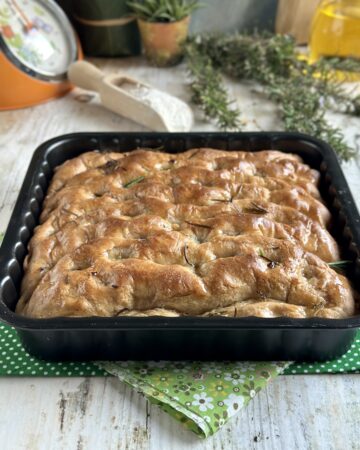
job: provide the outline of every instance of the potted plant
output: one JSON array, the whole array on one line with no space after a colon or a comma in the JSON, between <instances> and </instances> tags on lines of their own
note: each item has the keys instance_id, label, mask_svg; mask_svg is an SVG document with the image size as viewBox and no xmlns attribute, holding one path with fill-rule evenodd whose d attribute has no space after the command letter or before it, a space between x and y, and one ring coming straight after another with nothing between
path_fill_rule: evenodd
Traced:
<instances>
[{"instance_id":1,"label":"potted plant","mask_svg":"<svg viewBox=\"0 0 360 450\"><path fill-rule=\"evenodd\" d=\"M183 45L187 37L191 13L200 6L198 0L136 0L128 2L128 5L136 16L146 56L151 63L161 67L175 65L180 61L183 55Z\"/></svg>"}]
</instances>

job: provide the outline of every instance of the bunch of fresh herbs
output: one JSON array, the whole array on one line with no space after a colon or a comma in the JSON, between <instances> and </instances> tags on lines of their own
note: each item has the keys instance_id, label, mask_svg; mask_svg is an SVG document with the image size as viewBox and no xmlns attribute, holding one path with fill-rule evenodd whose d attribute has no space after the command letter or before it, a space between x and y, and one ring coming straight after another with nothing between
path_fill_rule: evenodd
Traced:
<instances>
[{"instance_id":1,"label":"bunch of fresh herbs","mask_svg":"<svg viewBox=\"0 0 360 450\"><path fill-rule=\"evenodd\" d=\"M240 129L239 110L235 108L229 99L220 74L225 74L239 80L253 81L261 85L266 96L277 103L285 130L307 133L327 141L335 150L341 159L348 160L355 156L355 151L348 146L341 131L330 124L325 117L325 113L328 108L336 109L352 115L360 115L360 96L350 97L344 89L342 82L338 81L334 71L339 69L356 70L357 65L352 61L327 58L310 65L307 60L299 55L294 41L290 36L262 34L234 34L236 35L197 36L190 39L186 46L187 65L192 79L191 84L194 103L198 104L208 118L215 119L222 129Z\"/></svg>"},{"instance_id":2,"label":"bunch of fresh herbs","mask_svg":"<svg viewBox=\"0 0 360 450\"><path fill-rule=\"evenodd\" d=\"M189 45L186 48L187 64L192 76L192 81L191 85L192 93L192 101L202 109L206 116L217 121L219 125L222 129L237 129L240 124L239 119L240 111L232 106L232 102L229 101L227 91L223 85L220 70L215 68L209 55L199 51L195 46Z\"/></svg>"}]
</instances>

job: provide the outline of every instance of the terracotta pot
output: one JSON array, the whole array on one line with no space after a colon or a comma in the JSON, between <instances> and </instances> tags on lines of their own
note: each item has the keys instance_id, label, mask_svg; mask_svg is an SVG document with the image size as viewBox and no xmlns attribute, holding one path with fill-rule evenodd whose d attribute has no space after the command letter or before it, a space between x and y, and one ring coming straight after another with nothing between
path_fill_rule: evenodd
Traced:
<instances>
[{"instance_id":1,"label":"terracotta pot","mask_svg":"<svg viewBox=\"0 0 360 450\"><path fill-rule=\"evenodd\" d=\"M144 49L146 56L151 63L157 66L162 67L174 65L181 61L183 54L183 45L187 39L190 17L186 17L176 22L163 23L149 22L138 19L138 23Z\"/></svg>"}]
</instances>

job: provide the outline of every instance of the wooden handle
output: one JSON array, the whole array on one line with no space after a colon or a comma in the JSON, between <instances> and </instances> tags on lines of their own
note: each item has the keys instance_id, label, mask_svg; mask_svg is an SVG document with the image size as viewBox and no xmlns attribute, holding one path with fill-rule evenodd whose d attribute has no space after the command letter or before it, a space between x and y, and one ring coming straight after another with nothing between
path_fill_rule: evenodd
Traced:
<instances>
[{"instance_id":1,"label":"wooden handle","mask_svg":"<svg viewBox=\"0 0 360 450\"><path fill-rule=\"evenodd\" d=\"M99 92L104 73L97 68L92 64L85 61L76 61L69 66L68 73L68 77L71 83L81 88L88 90L95 91Z\"/></svg>"}]
</instances>

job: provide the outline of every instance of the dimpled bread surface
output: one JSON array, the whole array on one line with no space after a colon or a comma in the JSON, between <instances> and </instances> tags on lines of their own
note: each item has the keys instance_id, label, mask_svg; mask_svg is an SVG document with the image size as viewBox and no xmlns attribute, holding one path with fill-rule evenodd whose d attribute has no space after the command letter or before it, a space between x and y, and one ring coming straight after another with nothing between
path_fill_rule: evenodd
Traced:
<instances>
[{"instance_id":1,"label":"dimpled bread surface","mask_svg":"<svg viewBox=\"0 0 360 450\"><path fill-rule=\"evenodd\" d=\"M320 317L327 318L343 318L354 314L354 299L352 290L346 278L332 269L328 263L340 259L338 246L327 229L331 220L330 212L322 202L318 189L319 173L308 166L296 155L270 150L257 152L225 151L206 148L196 148L177 154L141 149L123 153L92 151L67 161L56 169L45 199L39 225L35 229L24 265L24 274L17 313L34 318L97 316L158 316L171 317L184 316L271 317L286 316L294 318Z\"/></svg>"}]
</instances>

